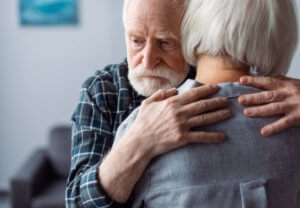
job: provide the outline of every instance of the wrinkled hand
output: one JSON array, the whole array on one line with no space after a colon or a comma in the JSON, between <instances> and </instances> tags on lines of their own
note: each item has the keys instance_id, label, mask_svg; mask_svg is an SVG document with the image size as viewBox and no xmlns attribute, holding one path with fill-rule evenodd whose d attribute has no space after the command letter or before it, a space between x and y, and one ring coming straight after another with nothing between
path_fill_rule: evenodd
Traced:
<instances>
[{"instance_id":1,"label":"wrinkled hand","mask_svg":"<svg viewBox=\"0 0 300 208\"><path fill-rule=\"evenodd\" d=\"M191 142L214 143L222 142L225 138L225 134L220 132L209 132L193 131L192 128L194 127L206 125L221 121L230 117L231 113L228 109L220 109L227 105L229 102L227 98L223 97L208 99L202 99L217 92L219 88L215 85L206 85L191 90L177 96L177 89L165 90L160 90L143 102L136 119L133 124L128 133L131 134L140 135L139 142L142 145L139 147L146 149L145 151L153 157L184 145ZM213 111L217 109L221 110Z\"/></svg>"},{"instance_id":2,"label":"wrinkled hand","mask_svg":"<svg viewBox=\"0 0 300 208\"><path fill-rule=\"evenodd\" d=\"M240 79L241 84L247 85L267 90L262 92L253 94L239 96L239 100L240 104L248 107L244 109L244 114L249 117L264 117L278 115L283 115L283 117L276 121L263 127L261 130L261 134L264 136L268 136L278 132L282 131L287 128L293 126L300 125L300 80L285 77L281 76L276 78L266 77L257 77L245 76Z\"/></svg>"},{"instance_id":3,"label":"wrinkled hand","mask_svg":"<svg viewBox=\"0 0 300 208\"><path fill-rule=\"evenodd\" d=\"M184 145L190 142L222 142L225 138L224 133L212 132L202 132L192 131L193 127L214 123L225 119L230 116L230 111L226 109L219 110L214 112L212 110L222 108L228 104L227 98L202 99L218 91L218 86L203 86L192 90L177 96L177 89L165 90L160 90L143 102L140 108L137 116L134 122L118 143L106 156L99 167L99 173L98 177L102 188L112 199L122 204L127 201L135 185L153 157Z\"/></svg>"}]
</instances>

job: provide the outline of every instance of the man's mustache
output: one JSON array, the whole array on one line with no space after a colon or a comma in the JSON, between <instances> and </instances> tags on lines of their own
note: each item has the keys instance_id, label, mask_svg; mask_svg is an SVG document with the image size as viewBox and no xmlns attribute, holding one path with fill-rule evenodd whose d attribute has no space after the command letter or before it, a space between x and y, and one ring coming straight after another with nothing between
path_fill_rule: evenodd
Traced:
<instances>
[{"instance_id":1,"label":"man's mustache","mask_svg":"<svg viewBox=\"0 0 300 208\"><path fill-rule=\"evenodd\" d=\"M153 77L157 77L167 79L167 80L171 78L169 77L181 77L182 75L177 73L173 71L169 67L163 66L159 66L152 69L145 69L141 64L136 67L137 68L129 69L133 71L130 72L135 74L135 76L140 77L146 76Z\"/></svg>"}]
</instances>

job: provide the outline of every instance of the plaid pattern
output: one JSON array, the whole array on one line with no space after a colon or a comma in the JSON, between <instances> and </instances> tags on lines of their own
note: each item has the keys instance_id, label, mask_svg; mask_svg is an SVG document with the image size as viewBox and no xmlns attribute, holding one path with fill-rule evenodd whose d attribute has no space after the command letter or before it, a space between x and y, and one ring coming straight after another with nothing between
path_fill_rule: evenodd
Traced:
<instances>
[{"instance_id":1,"label":"plaid pattern","mask_svg":"<svg viewBox=\"0 0 300 208\"><path fill-rule=\"evenodd\" d=\"M70 208L76 207L93 208L99 207L103 208L112 207L129 207L129 205L120 205L113 201L105 194L100 185L97 178L98 167L105 154L111 149L117 129L121 123L135 108L139 106L144 98L136 93L131 86L127 78L128 68L126 60L118 65L111 65L100 71L97 71L95 75L89 78L83 85L80 92L80 99L72 118L72 149L71 168L66 189L66 206ZM194 77L194 73L190 73L189 77Z\"/></svg>"},{"instance_id":2,"label":"plaid pattern","mask_svg":"<svg viewBox=\"0 0 300 208\"><path fill-rule=\"evenodd\" d=\"M66 207L83 207L87 208L104 207L114 207L118 205L105 195L99 184L97 177L97 169L104 155L109 151L112 146L115 134L118 126L130 113L134 109L139 106L144 97L138 95L131 87L127 78L128 67L126 61L118 65L113 65L107 66L104 70L98 71L84 83L81 89L79 102L75 111L72 117L72 162L71 169L67 184L66 193Z\"/></svg>"}]
</instances>

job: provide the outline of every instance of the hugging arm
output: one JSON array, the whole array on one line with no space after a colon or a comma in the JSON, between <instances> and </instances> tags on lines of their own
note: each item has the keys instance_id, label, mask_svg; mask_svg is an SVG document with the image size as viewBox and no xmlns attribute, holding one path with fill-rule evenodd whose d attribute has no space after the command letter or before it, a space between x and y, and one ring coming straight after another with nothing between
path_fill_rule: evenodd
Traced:
<instances>
[{"instance_id":1,"label":"hugging arm","mask_svg":"<svg viewBox=\"0 0 300 208\"><path fill-rule=\"evenodd\" d=\"M103 113L97 106L89 89L86 86L81 89L80 96L80 100L72 119L72 135L71 168L66 189L66 207L81 207L85 208L92 207L113 207L115 203L105 192L99 184L98 175L98 167L105 153L112 147L113 137L108 113Z\"/></svg>"},{"instance_id":2,"label":"hugging arm","mask_svg":"<svg viewBox=\"0 0 300 208\"><path fill-rule=\"evenodd\" d=\"M152 158L191 142L217 143L223 141L225 137L224 133L216 132L195 132L190 129L194 127L217 122L225 119L230 116L230 111L226 109L220 109L228 104L228 100L224 98L203 99L217 91L217 86L204 86L199 88L195 88L181 95L176 95L176 89L167 90L160 90L144 101L140 107L138 115L132 125L110 152L104 159L99 168L99 179L104 190L116 201L123 203L127 201L136 183L143 173ZM214 112L210 111L217 110Z\"/></svg>"}]
</instances>

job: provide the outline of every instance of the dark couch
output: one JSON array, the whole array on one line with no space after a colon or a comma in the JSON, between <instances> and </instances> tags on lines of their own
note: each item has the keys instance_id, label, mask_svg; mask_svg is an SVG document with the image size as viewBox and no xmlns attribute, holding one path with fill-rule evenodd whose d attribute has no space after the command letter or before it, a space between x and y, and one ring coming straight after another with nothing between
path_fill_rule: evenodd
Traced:
<instances>
[{"instance_id":1,"label":"dark couch","mask_svg":"<svg viewBox=\"0 0 300 208\"><path fill-rule=\"evenodd\" d=\"M50 131L49 138L49 142L47 147L36 150L25 162L16 174L11 181L11 192L12 208L64 208L65 206L64 198L65 186L70 166L71 133L71 126L56 126Z\"/></svg>"}]
</instances>

